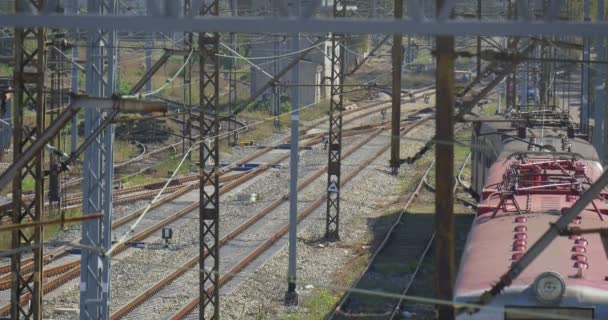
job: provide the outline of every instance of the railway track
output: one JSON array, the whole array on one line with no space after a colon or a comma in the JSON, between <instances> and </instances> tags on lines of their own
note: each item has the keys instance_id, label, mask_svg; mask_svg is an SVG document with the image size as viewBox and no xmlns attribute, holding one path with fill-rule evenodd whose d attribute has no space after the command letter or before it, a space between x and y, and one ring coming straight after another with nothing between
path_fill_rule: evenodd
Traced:
<instances>
[{"instance_id":1,"label":"railway track","mask_svg":"<svg viewBox=\"0 0 608 320\"><path fill-rule=\"evenodd\" d=\"M79 268L78 261L71 261L51 268L44 275L48 277L56 277L46 282L44 286L45 293L48 293L79 274ZM190 190L198 187L195 183L187 186L175 189L174 195L166 196L164 200L155 203L155 208L163 205L166 201L170 201ZM45 256L45 262L47 265L66 256L67 248L60 248ZM150 230L156 230L174 220L169 219L132 237L129 241L137 241L152 233ZM225 168L226 171L250 160L274 148L270 147L261 150ZM113 227L119 227L136 218L141 214L142 210L139 210L113 223ZM322 138L322 134L310 134L305 137L312 144L319 143ZM361 134L374 128L369 126L365 127L359 127L353 128L353 134ZM137 189L123 191L122 194L141 191L147 189L144 187L137 187ZM31 269L31 261L25 259L23 266L24 270ZM6 305L0 309L0 314L6 314ZM353 118L359 119L370 113L366 113ZM8 266L0 267L1 270L8 271ZM29 297L22 297L22 302L25 303ZM153 194L152 190L143 193ZM189 179L195 180L197 177L189 177ZM79 197L75 196L70 199L75 200ZM3 282L0 276L0 287ZM181 212L176 215L178 220ZM240 183L235 183L234 187ZM263 166L260 171L265 169ZM119 251L125 250L121 248Z\"/></svg>"},{"instance_id":2,"label":"railway track","mask_svg":"<svg viewBox=\"0 0 608 320\"><path fill-rule=\"evenodd\" d=\"M179 141L154 150L146 150L146 146L140 143L143 151L137 156L128 160L114 165L114 169L118 172L128 166L137 163L141 166L141 163L144 159L157 156L171 149L180 156L182 153L177 152L177 148L181 146L183 142ZM354 114L360 113L345 120L344 125L350 122L361 119L379 111L386 110L391 108L390 102L382 101L368 104L360 108L343 111L343 116L348 117ZM402 99L402 102L413 101L434 92L434 87L432 86L411 91L409 96ZM144 164L144 167L132 173L125 175L127 177L143 173L151 169L160 161L165 159L153 159L148 165ZM302 128L300 133L304 133L328 121L328 117L323 117ZM82 181L82 177L70 180L66 183L66 187L71 187L75 186ZM10 203L0 204L0 212L8 209L13 205ZM248 128L247 124L237 119L238 124L243 128ZM30 199L34 196L33 195L24 195L25 199ZM288 143L290 139L286 139L283 143ZM198 139L197 134L192 139ZM118 195L124 193L115 193ZM167 100L175 103L175 101Z\"/></svg>"},{"instance_id":3,"label":"railway track","mask_svg":"<svg viewBox=\"0 0 608 320\"><path fill-rule=\"evenodd\" d=\"M266 251L270 248L288 232L288 225L285 220L280 220L279 223L270 235L266 235L256 241L253 241L252 246L248 252L241 253L239 258L234 257L230 258L230 262L219 264L226 266L221 270L222 276L218 285L223 286L230 282L235 276ZM372 162L389 149L390 144L384 144L380 143L381 147L372 155L363 159L356 168L355 168L342 179L342 185L346 184ZM298 222L300 222L312 214L319 206L325 202L326 193L324 192L305 207L301 209L298 218ZM169 319L182 319L195 312L198 306L198 297L194 297L190 302L174 313ZM386 128L377 129L376 134L370 136L357 145L349 149L349 155L366 145ZM411 130L430 119L430 117L416 121L408 125L403 129L402 134L406 134ZM209 287L207 292L211 292L217 288ZM327 170L323 168L318 171L322 174ZM265 224L268 221L264 220Z\"/></svg>"},{"instance_id":4,"label":"railway track","mask_svg":"<svg viewBox=\"0 0 608 320\"><path fill-rule=\"evenodd\" d=\"M326 319L351 319L355 317L364 317L368 319L397 319L401 317L403 298L397 299L389 299L362 293L379 290L383 292L403 297L408 294L433 244L435 238L434 225L434 217L429 214L423 214L407 213L425 186L430 186L427 179L435 163L433 160L427 167L412 192L408 195L403 208L374 252L365 270L352 286L355 290L354 292L348 291L342 296ZM453 192L456 193L462 173L469 159L468 156L461 166L455 178L457 182L454 186Z\"/></svg>"},{"instance_id":5,"label":"railway track","mask_svg":"<svg viewBox=\"0 0 608 320\"><path fill-rule=\"evenodd\" d=\"M265 171L273 164L277 163L287 158L288 154L282 156L267 165L261 166L249 172L228 176L224 175L231 169L258 157L273 149L279 145L275 145L258 151L226 167L224 167L219 180L223 182L230 180L234 181L221 187L222 192L227 192L237 187L248 180ZM52 270L59 270L52 273L53 276L62 273L55 278L48 281L43 285L45 293L49 293L79 275L80 269L79 261L70 261ZM126 243L138 242L143 240L163 227L178 220L198 208L198 202L194 202L161 221L130 237ZM167 196L154 204L153 209L165 205L190 191L199 187L198 183L194 182L178 189L172 194ZM44 261L48 264L69 254L69 248L64 247L59 250L55 250L45 256ZM143 211L143 208L133 213L114 222L112 228L116 229L139 217ZM321 142L321 134L314 134L309 136L308 142L303 147ZM23 272L31 272L33 265L31 258L23 261L24 263L22 268ZM10 305L0 306L0 316L5 315L9 312ZM117 248L114 255L120 254L128 248L128 244L123 244ZM21 298L22 303L26 303L30 297L25 296ZM197 176L184 178L187 180L197 179ZM10 266L1 267L6 271L10 271ZM0 283L5 280L0 277ZM6 273L5 277L11 276Z\"/></svg>"}]
</instances>

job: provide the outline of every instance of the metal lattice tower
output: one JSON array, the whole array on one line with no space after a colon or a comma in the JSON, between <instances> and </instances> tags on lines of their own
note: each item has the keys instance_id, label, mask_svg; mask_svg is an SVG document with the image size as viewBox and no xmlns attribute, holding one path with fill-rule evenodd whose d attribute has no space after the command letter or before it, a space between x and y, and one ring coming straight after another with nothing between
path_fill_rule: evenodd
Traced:
<instances>
[{"instance_id":1,"label":"metal lattice tower","mask_svg":"<svg viewBox=\"0 0 608 320\"><path fill-rule=\"evenodd\" d=\"M200 248L200 284L199 319L219 319L219 191L219 178L218 173L220 169L219 156L219 58L217 54L219 50L220 33L199 33L200 67L200 113L199 122L201 143L200 144L200 172L201 176L200 185L200 238L199 242ZM219 16L219 0L214 0L209 2L202 2L200 14L204 15ZM211 116L204 114L206 110L214 112Z\"/></svg>"},{"instance_id":2,"label":"metal lattice tower","mask_svg":"<svg viewBox=\"0 0 608 320\"><path fill-rule=\"evenodd\" d=\"M237 72L237 60L236 56L231 59L230 65L229 78L229 85L228 108L228 114L231 119L234 117L231 113L231 108L236 107L237 99L237 80L238 76L236 72ZM227 124L229 135L227 140L229 144L236 145L238 142L238 132L231 133L236 128L236 122L233 126L233 122L229 119ZM236 52L237 50L237 33L230 33L230 40L232 49ZM237 0L231 0L231 12L232 16L238 16L238 4Z\"/></svg>"},{"instance_id":3,"label":"metal lattice tower","mask_svg":"<svg viewBox=\"0 0 608 320\"><path fill-rule=\"evenodd\" d=\"M15 63L13 79L14 83L13 142L13 161L17 161L21 156L22 152L44 131L45 123L45 98L44 89L46 65L46 32L44 28L16 28L14 33ZM11 256L11 272L13 276L11 286L11 319L42 319L41 307L43 290L42 285L43 261L42 234L43 226L37 226L24 232L20 229L12 232L11 244L13 249L21 247L31 247L34 258L32 268L22 268L21 261L21 253L17 253ZM32 160L17 175L13 181L12 191L13 201L12 224L18 224L25 222L39 222L43 213L44 191L44 151L42 148ZM15 7L18 13L35 14L42 11L46 5L46 0L31 1L25 0L15 0ZM30 199L22 198L23 182L30 179L35 181L35 196ZM25 108L33 108L36 114L35 124L26 122L22 115ZM31 38L35 41L26 41Z\"/></svg>"},{"instance_id":4,"label":"metal lattice tower","mask_svg":"<svg viewBox=\"0 0 608 320\"><path fill-rule=\"evenodd\" d=\"M78 142L78 113L72 118L71 131L71 152L75 152L77 148ZM78 67L75 63L71 63L71 91L75 93L78 92L79 84L78 86L79 75L79 71ZM79 49L77 45L78 38L79 38L77 30L72 33L72 43L71 56L73 61L76 61L79 57ZM66 4L68 5L67 12L74 15L78 15L79 11L79 0L71 0Z\"/></svg>"},{"instance_id":5,"label":"metal lattice tower","mask_svg":"<svg viewBox=\"0 0 608 320\"><path fill-rule=\"evenodd\" d=\"M340 196L339 192L340 184L341 162L342 134L343 89L345 63L344 34L332 34L332 41L331 68L331 91L329 121L330 123L328 135L328 163L326 229L325 237L329 240L339 240L339 226ZM346 16L346 0L335 0L333 7L334 16L337 18Z\"/></svg>"},{"instance_id":6,"label":"metal lattice tower","mask_svg":"<svg viewBox=\"0 0 608 320\"><path fill-rule=\"evenodd\" d=\"M91 220L83 223L81 243L86 246L96 247L106 252L110 249L111 241L112 194L113 174L113 127L109 124L85 151L83 167L83 200L83 215L104 212L103 220ZM80 319L107 319L109 315L109 279L110 257L91 250L83 250L81 257L80 314ZM97 29L89 31L87 38L86 92L90 96L104 97L113 95L115 83L116 33L109 30ZM100 15L117 13L113 0L88 0L87 10L89 14ZM85 112L85 137L90 134L102 123L104 115L100 110L88 108Z\"/></svg>"},{"instance_id":7,"label":"metal lattice tower","mask_svg":"<svg viewBox=\"0 0 608 320\"><path fill-rule=\"evenodd\" d=\"M188 60L188 53L183 58L185 64L184 71L183 103L184 107L183 114L183 126L182 149L183 154L189 149L192 144L192 127L191 123L192 119L192 82L191 78L192 74L192 62ZM188 52L191 52L193 45L193 32L185 32L183 43ZM191 0L184 0L184 16L190 16L192 5ZM191 154L189 154L187 158L191 159Z\"/></svg>"}]
</instances>

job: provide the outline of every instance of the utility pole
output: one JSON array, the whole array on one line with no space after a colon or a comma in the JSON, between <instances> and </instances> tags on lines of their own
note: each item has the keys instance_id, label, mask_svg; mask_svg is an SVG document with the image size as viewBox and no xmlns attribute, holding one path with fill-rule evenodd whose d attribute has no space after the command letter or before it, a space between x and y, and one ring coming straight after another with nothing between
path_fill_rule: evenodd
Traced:
<instances>
[{"instance_id":1,"label":"utility pole","mask_svg":"<svg viewBox=\"0 0 608 320\"><path fill-rule=\"evenodd\" d=\"M378 4L378 0L371 0L371 8L370 17L374 19L377 18L378 18L377 9ZM373 49L376 45L376 34L370 34L370 40L371 46Z\"/></svg>"},{"instance_id":2,"label":"utility pole","mask_svg":"<svg viewBox=\"0 0 608 320\"><path fill-rule=\"evenodd\" d=\"M280 132L281 125L279 116L280 114L280 102L281 104L280 97L281 95L279 86L273 83L272 90L273 90L272 113L274 117L274 124L275 132ZM280 37L274 34L273 39L273 52L275 57L280 56L281 52L280 45L281 47L280 41ZM280 69L280 59L276 57L273 63L274 73L276 76Z\"/></svg>"},{"instance_id":3,"label":"utility pole","mask_svg":"<svg viewBox=\"0 0 608 320\"><path fill-rule=\"evenodd\" d=\"M298 294L296 290L297 279L296 275L297 269L297 217L298 185L297 181L298 175L299 141L299 109L300 105L299 96L299 87L294 85L292 89L291 104L292 111L291 116L291 137L290 160L290 186L289 209L289 236L288 269L288 288L285 297L285 301L286 305L298 305ZM293 84L299 84L300 63L298 61L292 69L291 80ZM292 52L298 52L300 48L300 33L295 33L292 38ZM301 7L300 0L294 0L294 16L299 18Z\"/></svg>"},{"instance_id":4,"label":"utility pole","mask_svg":"<svg viewBox=\"0 0 608 320\"><path fill-rule=\"evenodd\" d=\"M281 129L280 110L281 98L281 91L280 86L278 86L276 82L273 82L272 88L273 94L272 106L271 107L274 118L273 122L274 124L274 129L276 133L279 133ZM281 59L277 58L281 55L282 49L281 51L280 35L273 35L273 54L275 57L273 64L273 72L275 76L279 73L280 69L280 63ZM275 2L275 7L273 11L274 16L277 17L279 16L279 9L277 8Z\"/></svg>"},{"instance_id":5,"label":"utility pole","mask_svg":"<svg viewBox=\"0 0 608 320\"><path fill-rule=\"evenodd\" d=\"M436 298L441 301L452 301L454 280L455 263L453 199L454 171L454 84L454 63L455 57L453 36L437 36L436 96L437 100L436 127L436 165L435 184L436 188L435 215L435 254L436 272L435 276ZM437 305L438 320L449 320L454 319L454 312L452 307L448 305ZM438 16L446 0L436 0L436 8Z\"/></svg>"},{"instance_id":6,"label":"utility pole","mask_svg":"<svg viewBox=\"0 0 608 320\"><path fill-rule=\"evenodd\" d=\"M403 57L403 43L402 34L396 34L393 36L392 59L392 113L391 136L391 153L390 166L392 175L397 175L401 163L400 156L400 132L401 98L402 59ZM403 15L403 0L394 0L394 15L395 19L401 19Z\"/></svg>"},{"instance_id":7,"label":"utility pole","mask_svg":"<svg viewBox=\"0 0 608 320\"><path fill-rule=\"evenodd\" d=\"M233 121L231 119L235 117L231 112L231 107L236 106L237 100L237 76L236 72L237 64L237 59L235 55L231 60L230 68L229 81L229 89L228 114L230 118L228 121L228 129L229 135L227 140L229 144L237 145L238 141L237 140L238 133L236 132L232 133L232 129L236 129L236 122L232 127ZM232 16L238 16L238 5L237 0L231 0L231 12ZM232 49L237 52L237 33L230 33L230 37Z\"/></svg>"},{"instance_id":8,"label":"utility pole","mask_svg":"<svg viewBox=\"0 0 608 320\"><path fill-rule=\"evenodd\" d=\"M185 153L192 145L192 128L191 124L192 120L192 83L191 79L192 75L192 60L189 61L189 54L184 54L183 59L185 64L184 69L183 103L182 128L182 153ZM188 52L192 52L193 48L193 32L185 32L183 43ZM191 0L184 0L184 17L191 16L192 4ZM192 153L190 153L186 156L190 159L192 158Z\"/></svg>"},{"instance_id":9,"label":"utility pole","mask_svg":"<svg viewBox=\"0 0 608 320\"><path fill-rule=\"evenodd\" d=\"M506 82L506 110L512 109L516 109L517 101L516 95L517 89L517 68L515 68L513 72L507 77ZM507 16L510 21L515 15L512 1L506 1L507 9ZM507 39L507 46L510 51L513 51L517 48L513 41L508 41L511 39Z\"/></svg>"},{"instance_id":10,"label":"utility pole","mask_svg":"<svg viewBox=\"0 0 608 320\"><path fill-rule=\"evenodd\" d=\"M91 220L83 223L81 243L86 246L100 248L106 253L110 248L111 243L112 194L113 176L113 128L110 124L103 131L85 151L83 167L83 198L88 200L83 203L83 215L104 212L103 220ZM109 280L110 256L87 250L82 250L81 259L80 314L80 319L107 319L109 315L109 294L110 284ZM89 31L87 38L86 91L89 96L98 97L109 97L114 93L115 81L116 32L111 30L96 29ZM115 1L110 0L90 0L87 5L88 14L97 16L116 13ZM87 108L85 112L85 124L84 128L85 138L101 125L104 115L99 109Z\"/></svg>"},{"instance_id":11,"label":"utility pole","mask_svg":"<svg viewBox=\"0 0 608 320\"><path fill-rule=\"evenodd\" d=\"M482 37L478 36L476 37L477 43L477 48L476 67L476 76L480 78L481 70L481 38ZM482 0L478 0L477 5L477 17L479 21L481 21L482 15Z\"/></svg>"},{"instance_id":12,"label":"utility pole","mask_svg":"<svg viewBox=\"0 0 608 320\"><path fill-rule=\"evenodd\" d=\"M154 45L154 43L155 33L151 32L146 32L145 37L145 64L146 74L150 72L150 69L152 65L152 49ZM148 92L152 91L152 78L146 82L145 87L145 91ZM148 15L152 15L148 7L147 13Z\"/></svg>"},{"instance_id":13,"label":"utility pole","mask_svg":"<svg viewBox=\"0 0 608 320\"><path fill-rule=\"evenodd\" d=\"M76 113L72 119L71 128L71 151L72 153L76 151L78 144L78 114ZM71 92L78 93L79 85L78 86L79 78L79 71L78 67L75 63L71 63ZM79 56L78 39L79 41L78 30L76 30L71 34L73 34L71 56L73 62L78 60ZM68 12L73 15L79 15L79 4L78 0L70 0L69 5Z\"/></svg>"},{"instance_id":14,"label":"utility pole","mask_svg":"<svg viewBox=\"0 0 608 320\"><path fill-rule=\"evenodd\" d=\"M344 34L332 34L331 75L331 90L329 117L328 148L327 202L326 219L326 229L325 238L329 241L336 241L340 239L339 234L340 195L339 191L340 187L342 136L342 113L344 109L343 104L343 90L345 63ZM333 8L334 18L341 18L346 17L346 0L334 0Z\"/></svg>"},{"instance_id":15,"label":"utility pole","mask_svg":"<svg viewBox=\"0 0 608 320\"><path fill-rule=\"evenodd\" d=\"M199 86L200 102L199 118L200 136L199 165L201 178L200 183L200 208L199 263L200 267L199 282L199 319L219 319L219 289L220 285L219 266L220 261L219 248L219 227L220 199L219 178L218 174L220 169L219 154L219 63L219 54L220 33L199 33L199 46L200 54L199 58L200 78ZM201 4L200 16L219 16L219 0L213 0ZM206 115L205 111L213 111L212 115ZM214 287L212 292L207 290Z\"/></svg>"},{"instance_id":16,"label":"utility pole","mask_svg":"<svg viewBox=\"0 0 608 320\"><path fill-rule=\"evenodd\" d=\"M582 57L583 61L588 61L581 64L582 67L581 96L580 128L583 133L588 134L589 132L589 75L590 75L589 71L590 51L591 39L588 37L583 37L583 50ZM590 20L590 0L584 0L584 21L589 22Z\"/></svg>"},{"instance_id":17,"label":"utility pole","mask_svg":"<svg viewBox=\"0 0 608 320\"><path fill-rule=\"evenodd\" d=\"M604 88L603 88L606 75L606 69L605 65L598 65L595 80L595 114L594 121L593 144L596 148L600 159L603 161L605 156L605 142L604 120L605 115L604 94ZM601 61L605 61L606 55L606 38L603 36L597 36L596 43L597 60ZM604 0L597 0L597 22L600 22L604 20Z\"/></svg>"},{"instance_id":18,"label":"utility pole","mask_svg":"<svg viewBox=\"0 0 608 320\"><path fill-rule=\"evenodd\" d=\"M14 55L15 63L13 76L14 96L13 127L13 161L15 162L20 158L23 151L27 149L35 137L39 137L45 129L45 95L44 91L46 71L46 30L42 28L15 28L14 35ZM33 319L37 320L42 318L43 272L43 229L40 225L33 228L14 230L11 235L11 248L16 249L23 247L31 247L33 254L33 269L29 272L21 268L22 253L16 253L11 256L11 274L13 275L11 283L11 319ZM41 149L36 155L16 176L13 180L12 191L13 204L11 218L13 224L20 224L26 222L40 222L43 212L44 188L44 149ZM17 13L26 14L36 14L43 11L46 6L46 0L32 2L25 0L15 0L15 6ZM35 181L34 198L22 198L23 184L28 178ZM36 116L35 124L24 122L23 111L29 107L34 108ZM23 295L31 295L31 302L22 306L20 302ZM35 126L32 131L25 126L30 127Z\"/></svg>"}]
</instances>

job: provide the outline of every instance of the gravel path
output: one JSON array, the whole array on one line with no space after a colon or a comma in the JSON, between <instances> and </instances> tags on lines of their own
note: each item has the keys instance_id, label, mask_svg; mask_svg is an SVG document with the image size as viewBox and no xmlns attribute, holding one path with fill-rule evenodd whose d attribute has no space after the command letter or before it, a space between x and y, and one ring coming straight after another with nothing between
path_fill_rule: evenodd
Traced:
<instances>
[{"instance_id":1,"label":"gravel path","mask_svg":"<svg viewBox=\"0 0 608 320\"><path fill-rule=\"evenodd\" d=\"M351 182L342 195L341 230L342 241L337 245L319 245L316 240L322 238L324 231L324 207L303 225L300 232L299 254L302 261L299 271L301 282L321 284L341 265L346 263L361 251L360 246L351 248L350 243L364 243L369 239L368 220L382 214L379 210L391 195L390 190L399 191L399 181L388 175L388 155L386 154L376 161ZM173 224L174 237L168 249L162 248L160 236L156 235L147 241L147 249L131 249L129 253L114 258L112 266L112 312L146 287L154 283L180 263L198 253L198 221L196 213ZM239 318L244 314L253 316L261 312L260 306L268 305L274 314L281 315L287 310L280 307L284 291L286 263L286 251L282 250L249 280L237 289L234 294L223 298L222 306L223 318ZM288 190L288 166L281 169L271 169L253 183L246 183L232 192L222 196L221 234L226 234L246 218L253 214ZM64 308L78 308L78 279L74 279L62 289L45 297L44 301L46 314L54 318L69 319L78 317L74 311L55 311ZM300 160L300 179L327 163L327 151L318 148L302 153ZM311 192L301 193L299 207L308 204L325 188L325 177L310 185ZM235 147L229 155L225 155L226 162L231 162L255 152L255 148ZM402 157L412 156L419 148L421 143L407 142L402 148ZM62 233L58 239L79 239L81 229L76 226ZM362 159L354 155L343 162L343 172L347 172L358 165ZM420 138L433 132L428 127L422 127L409 134ZM276 134L262 142L268 144L281 140L285 135ZM197 273L189 272L184 283L197 283ZM119 217L136 205L129 205L124 208L116 208L115 217ZM355 144L358 138L344 137L344 149ZM256 193L259 199L255 204L246 201L251 193ZM276 280L266 281L257 277L272 277ZM240 297L237 304L225 302ZM264 294L255 291L256 285L260 280L259 288ZM373 122L380 119L380 115L373 115ZM302 287L303 295L312 290ZM165 304L171 305L171 299L167 299ZM179 294L174 299L184 299ZM382 185L382 194L377 188ZM148 315L161 314L154 312Z\"/></svg>"},{"instance_id":2,"label":"gravel path","mask_svg":"<svg viewBox=\"0 0 608 320\"><path fill-rule=\"evenodd\" d=\"M298 236L298 288L300 299L304 300L317 292L319 287L332 285L332 281L352 260L360 255L367 255L368 244L373 240L373 230L381 225L381 217L391 210L384 205L396 199L400 191L400 180L407 178L407 166L402 166L399 180L389 175L388 164L389 156L388 151L352 180L343 190L341 201L341 240L338 244L325 243L318 241L323 237L325 229L324 208L312 215L317 218L307 220L300 229ZM221 309L221 319L237 319L252 318L273 319L285 316L292 312L307 313L311 312L304 305L296 308L283 306L286 288L287 248L285 247L230 295L223 297ZM409 134L418 138L430 138L435 130L429 125L414 130ZM402 145L402 154L411 157L423 143L408 143Z\"/></svg>"}]
</instances>

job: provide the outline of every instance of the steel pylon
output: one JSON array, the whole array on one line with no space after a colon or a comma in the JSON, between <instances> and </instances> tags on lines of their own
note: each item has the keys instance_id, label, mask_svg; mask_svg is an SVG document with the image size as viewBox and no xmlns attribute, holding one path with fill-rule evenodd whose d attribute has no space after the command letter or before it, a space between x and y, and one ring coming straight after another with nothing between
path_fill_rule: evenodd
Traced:
<instances>
[{"instance_id":1,"label":"steel pylon","mask_svg":"<svg viewBox=\"0 0 608 320\"><path fill-rule=\"evenodd\" d=\"M14 85L13 140L13 161L17 161L21 156L22 152L43 133L45 125L45 98L44 87L46 72L46 32L44 28L16 28L14 34L14 52L15 64L13 78ZM11 286L11 319L42 319L42 289L43 258L42 237L43 229L40 225L26 230L18 229L12 232L11 245L13 249L30 248L33 253L33 265L27 267L21 263L22 252L11 255L11 272L13 276ZM12 190L13 204L11 217L13 225L25 222L40 222L43 213L44 191L44 152L42 148L31 161L22 168L13 181ZM46 6L46 0L31 1L21 0L15 0L15 7L18 13L29 14L36 14L43 11ZM35 197L27 199L22 197L24 181L34 181L35 185L34 189ZM23 113L26 108L33 109L36 115L34 123L23 118Z\"/></svg>"},{"instance_id":2,"label":"steel pylon","mask_svg":"<svg viewBox=\"0 0 608 320\"><path fill-rule=\"evenodd\" d=\"M107 253L111 246L112 189L113 181L113 125L108 125L85 150L83 169L83 200L83 214L104 213L103 220L90 220L82 224L82 245L96 248ZM82 250L81 257L80 319L109 319L110 268L110 255L101 255L98 251ZM110 96L114 93L115 83L116 31L102 29L89 30L87 38L86 92L89 96L106 97ZM115 0L89 0L87 4L87 13L93 15L116 14ZM84 132L85 138L101 125L106 115L98 109L88 108L85 111L85 119Z\"/></svg>"},{"instance_id":3,"label":"steel pylon","mask_svg":"<svg viewBox=\"0 0 608 320\"><path fill-rule=\"evenodd\" d=\"M199 242L200 248L199 315L199 319L219 319L219 199L219 178L218 173L220 169L219 156L219 57L218 58L220 33L199 33L200 103L199 117L200 137L200 191L200 237ZM201 16L219 16L219 0L214 0L207 2L201 2ZM212 111L211 115L206 114L205 111Z\"/></svg>"},{"instance_id":4,"label":"steel pylon","mask_svg":"<svg viewBox=\"0 0 608 320\"><path fill-rule=\"evenodd\" d=\"M342 136L343 87L344 80L345 60L345 53L344 44L345 36L342 34L332 34L331 73L330 79L331 83L330 91L331 95L330 102L328 142L327 146L328 150L327 200L326 225L325 238L332 241L339 240L340 184L341 162ZM346 1L342 0L335 0L333 7L334 16L338 18L346 16Z\"/></svg>"}]
</instances>

